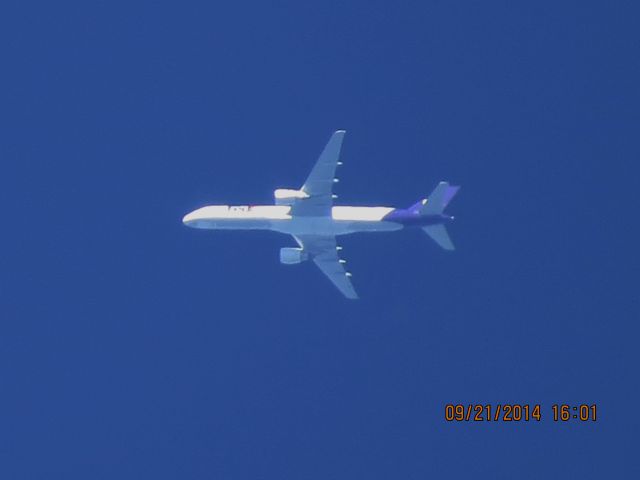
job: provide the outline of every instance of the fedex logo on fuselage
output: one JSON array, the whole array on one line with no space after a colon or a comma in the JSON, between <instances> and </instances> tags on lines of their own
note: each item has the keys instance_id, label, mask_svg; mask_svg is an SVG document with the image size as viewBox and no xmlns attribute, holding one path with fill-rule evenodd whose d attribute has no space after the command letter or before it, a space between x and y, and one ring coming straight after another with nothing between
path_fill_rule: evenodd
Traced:
<instances>
[{"instance_id":1,"label":"fedex logo on fuselage","mask_svg":"<svg viewBox=\"0 0 640 480\"><path fill-rule=\"evenodd\" d=\"M228 209L231 212L249 212L251 209L251 207L249 206L229 206Z\"/></svg>"}]
</instances>

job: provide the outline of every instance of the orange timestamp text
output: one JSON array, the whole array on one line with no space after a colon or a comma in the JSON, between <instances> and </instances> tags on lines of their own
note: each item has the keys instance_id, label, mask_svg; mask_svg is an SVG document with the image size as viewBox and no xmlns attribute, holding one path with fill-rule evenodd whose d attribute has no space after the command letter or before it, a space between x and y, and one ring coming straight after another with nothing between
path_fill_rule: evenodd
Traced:
<instances>
[{"instance_id":1,"label":"orange timestamp text","mask_svg":"<svg viewBox=\"0 0 640 480\"><path fill-rule=\"evenodd\" d=\"M445 404L445 421L450 422L501 422L540 421L543 417L541 404ZM551 418L556 422L567 422L571 420L584 422L597 420L597 408L595 404L581 404L577 405L563 404L553 404L551 410Z\"/></svg>"}]
</instances>

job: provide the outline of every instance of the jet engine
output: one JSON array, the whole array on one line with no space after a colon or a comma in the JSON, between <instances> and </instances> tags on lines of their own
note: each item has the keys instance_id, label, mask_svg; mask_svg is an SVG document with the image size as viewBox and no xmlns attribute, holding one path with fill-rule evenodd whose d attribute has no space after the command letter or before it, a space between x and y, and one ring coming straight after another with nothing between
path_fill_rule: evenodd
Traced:
<instances>
[{"instance_id":1,"label":"jet engine","mask_svg":"<svg viewBox=\"0 0 640 480\"><path fill-rule=\"evenodd\" d=\"M300 248L281 248L280 253L280 262L284 264L297 264L307 260L308 256L307 252Z\"/></svg>"},{"instance_id":2,"label":"jet engine","mask_svg":"<svg viewBox=\"0 0 640 480\"><path fill-rule=\"evenodd\" d=\"M301 190L285 189L277 189L274 192L275 205L293 205L296 201L302 199L307 198L310 196Z\"/></svg>"}]
</instances>

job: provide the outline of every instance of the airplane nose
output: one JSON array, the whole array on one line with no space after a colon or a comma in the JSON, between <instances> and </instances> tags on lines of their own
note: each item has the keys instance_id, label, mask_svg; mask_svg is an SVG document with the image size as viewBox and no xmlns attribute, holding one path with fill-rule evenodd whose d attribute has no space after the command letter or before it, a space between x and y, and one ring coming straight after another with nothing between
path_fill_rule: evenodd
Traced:
<instances>
[{"instance_id":1,"label":"airplane nose","mask_svg":"<svg viewBox=\"0 0 640 480\"><path fill-rule=\"evenodd\" d=\"M190 222L192 222L194 218L193 219L194 215L193 212L190 212L183 217L182 221L184 225L189 226Z\"/></svg>"}]
</instances>

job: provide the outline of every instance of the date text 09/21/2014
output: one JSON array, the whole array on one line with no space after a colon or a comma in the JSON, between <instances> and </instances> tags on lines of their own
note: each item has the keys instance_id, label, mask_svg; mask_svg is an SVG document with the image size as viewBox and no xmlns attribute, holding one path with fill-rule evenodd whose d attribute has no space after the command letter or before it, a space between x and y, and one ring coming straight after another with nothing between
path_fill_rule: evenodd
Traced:
<instances>
[{"instance_id":1,"label":"date text 09/21/2014","mask_svg":"<svg viewBox=\"0 0 640 480\"><path fill-rule=\"evenodd\" d=\"M544 417L541 404L446 404L445 409L445 420L449 422L467 422L471 421L478 422L487 421L485 422L539 421ZM597 404L581 404L577 405L563 404L553 404L551 408L551 417L553 421L567 422L572 420L581 422L596 421L597 417Z\"/></svg>"}]
</instances>

